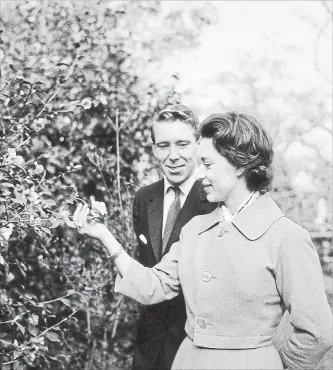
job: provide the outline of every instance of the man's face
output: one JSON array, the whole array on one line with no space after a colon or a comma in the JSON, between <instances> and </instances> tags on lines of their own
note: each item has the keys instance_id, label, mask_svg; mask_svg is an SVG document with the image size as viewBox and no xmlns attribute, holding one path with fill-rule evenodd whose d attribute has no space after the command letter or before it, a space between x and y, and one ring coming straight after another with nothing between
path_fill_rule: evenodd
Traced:
<instances>
[{"instance_id":1,"label":"man's face","mask_svg":"<svg viewBox=\"0 0 333 370\"><path fill-rule=\"evenodd\" d=\"M212 202L227 201L230 196L239 183L239 176L243 170L237 169L223 156L215 149L211 138L202 138L200 141L198 151L198 155L200 163L198 172L198 176L202 183L204 190L207 195L207 201Z\"/></svg>"},{"instance_id":2,"label":"man's face","mask_svg":"<svg viewBox=\"0 0 333 370\"><path fill-rule=\"evenodd\" d=\"M153 152L155 157L158 161L164 174L170 183L174 185L180 185L190 177L194 172L196 165L196 158L197 144L195 136L194 128L187 124L180 121L168 122L170 121L156 122L153 127L155 139L155 143L153 147Z\"/></svg>"}]
</instances>

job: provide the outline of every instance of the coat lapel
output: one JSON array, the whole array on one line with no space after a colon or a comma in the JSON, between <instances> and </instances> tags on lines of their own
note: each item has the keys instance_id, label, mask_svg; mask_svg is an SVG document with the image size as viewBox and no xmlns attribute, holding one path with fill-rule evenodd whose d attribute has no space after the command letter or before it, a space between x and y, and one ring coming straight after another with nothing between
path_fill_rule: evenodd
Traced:
<instances>
[{"instance_id":1,"label":"coat lapel","mask_svg":"<svg viewBox=\"0 0 333 370\"><path fill-rule=\"evenodd\" d=\"M259 239L276 221L285 216L274 200L272 198L269 192L266 192L259 197L256 201L251 204L238 214L232 222L241 233L248 239L253 241Z\"/></svg>"},{"instance_id":2,"label":"coat lapel","mask_svg":"<svg viewBox=\"0 0 333 370\"><path fill-rule=\"evenodd\" d=\"M163 214L164 192L164 180L159 180L156 185L156 189L151 195L147 206L148 218L148 224L151 243L153 252L157 262L159 262L161 254L162 242L162 232Z\"/></svg>"}]
</instances>

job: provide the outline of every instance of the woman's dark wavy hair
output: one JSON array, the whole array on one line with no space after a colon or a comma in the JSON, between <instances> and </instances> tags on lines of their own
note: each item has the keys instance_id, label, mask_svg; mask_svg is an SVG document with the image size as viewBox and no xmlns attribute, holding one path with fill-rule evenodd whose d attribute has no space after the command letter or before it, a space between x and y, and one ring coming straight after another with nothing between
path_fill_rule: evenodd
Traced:
<instances>
[{"instance_id":1,"label":"woman's dark wavy hair","mask_svg":"<svg viewBox=\"0 0 333 370\"><path fill-rule=\"evenodd\" d=\"M272 163L274 154L272 146L272 141L258 121L253 117L247 114L232 112L228 112L224 114L215 114L211 115L202 122L200 129L201 138L211 138L215 149L233 165L238 168L244 168L244 175L246 180L247 186L250 190L269 190L273 177L273 170Z\"/></svg>"}]
</instances>

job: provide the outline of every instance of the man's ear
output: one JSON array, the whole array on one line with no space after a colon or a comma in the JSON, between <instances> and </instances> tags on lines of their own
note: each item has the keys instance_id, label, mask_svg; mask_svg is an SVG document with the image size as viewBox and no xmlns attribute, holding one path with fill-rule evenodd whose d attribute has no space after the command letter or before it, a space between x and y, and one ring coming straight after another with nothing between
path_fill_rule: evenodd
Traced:
<instances>
[{"instance_id":1,"label":"man's ear","mask_svg":"<svg viewBox=\"0 0 333 370\"><path fill-rule=\"evenodd\" d=\"M156 158L156 146L153 142L152 144L152 149L154 157Z\"/></svg>"},{"instance_id":2,"label":"man's ear","mask_svg":"<svg viewBox=\"0 0 333 370\"><path fill-rule=\"evenodd\" d=\"M242 176L245 170L245 168L241 167L240 167L236 169L236 176L240 177L241 176Z\"/></svg>"}]
</instances>

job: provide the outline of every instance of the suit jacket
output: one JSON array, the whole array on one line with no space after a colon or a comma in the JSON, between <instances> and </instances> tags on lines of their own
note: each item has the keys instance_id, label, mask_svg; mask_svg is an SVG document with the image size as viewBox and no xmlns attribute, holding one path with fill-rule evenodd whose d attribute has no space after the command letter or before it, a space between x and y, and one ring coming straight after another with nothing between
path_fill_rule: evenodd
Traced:
<instances>
[{"instance_id":1,"label":"suit jacket","mask_svg":"<svg viewBox=\"0 0 333 370\"><path fill-rule=\"evenodd\" d=\"M186 313L183 295L181 294L170 301L161 303L148 307L142 307L138 323L136 341L134 346L133 363L133 370L170 369L175 355L179 346L186 335L184 329L186 318ZM133 206L133 223L138 242L138 261L146 267L152 267L160 261L162 246L162 234L164 191L164 179L142 188L136 193ZM209 203L203 190L201 183L197 181L194 184L181 209L163 254L168 253L171 245L178 240L182 227L195 216L211 212L217 204ZM146 244L139 238L140 234L146 238Z\"/></svg>"},{"instance_id":2,"label":"suit jacket","mask_svg":"<svg viewBox=\"0 0 333 370\"><path fill-rule=\"evenodd\" d=\"M333 340L332 325L332 316L325 292L319 257L307 231L287 218L267 193L236 215L231 223L226 223L223 219L219 208L210 214L193 218L183 229L179 241L172 246L170 252L153 269L147 269L134 260L123 278L117 278L115 290L131 297L145 304L152 304L171 299L177 295L181 286L184 292L187 313L186 332L196 346L221 349L235 349L256 348L270 345L275 331L285 310L290 313L290 321L295 331L285 341L278 350L284 365L291 370L314 370L331 345Z\"/></svg>"}]
</instances>

